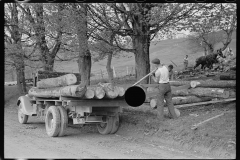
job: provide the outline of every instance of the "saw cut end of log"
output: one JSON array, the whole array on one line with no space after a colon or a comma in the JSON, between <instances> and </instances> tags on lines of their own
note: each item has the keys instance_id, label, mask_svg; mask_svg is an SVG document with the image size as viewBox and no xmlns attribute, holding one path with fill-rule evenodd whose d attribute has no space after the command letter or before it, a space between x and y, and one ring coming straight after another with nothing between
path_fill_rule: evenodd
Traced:
<instances>
[{"instance_id":1,"label":"saw cut end of log","mask_svg":"<svg viewBox=\"0 0 240 160\"><path fill-rule=\"evenodd\" d=\"M102 99L105 95L105 92L103 88L100 86L98 86L96 87L94 93L95 91L94 95L95 93L95 97L98 99Z\"/></svg>"},{"instance_id":2,"label":"saw cut end of log","mask_svg":"<svg viewBox=\"0 0 240 160\"><path fill-rule=\"evenodd\" d=\"M156 109L157 107L157 99L151 99L150 102L150 106L152 109Z\"/></svg>"},{"instance_id":3,"label":"saw cut end of log","mask_svg":"<svg viewBox=\"0 0 240 160\"><path fill-rule=\"evenodd\" d=\"M87 89L85 93L85 98L90 99L94 98L94 90L91 88L87 87Z\"/></svg>"},{"instance_id":4,"label":"saw cut end of log","mask_svg":"<svg viewBox=\"0 0 240 160\"><path fill-rule=\"evenodd\" d=\"M120 97L124 96L125 92L125 89L123 87L117 86L116 86L118 90L118 94L119 92L118 96Z\"/></svg>"},{"instance_id":5,"label":"saw cut end of log","mask_svg":"<svg viewBox=\"0 0 240 160\"><path fill-rule=\"evenodd\" d=\"M192 81L190 82L191 88L193 88L197 87L198 84L199 86L200 82L194 81Z\"/></svg>"}]
</instances>

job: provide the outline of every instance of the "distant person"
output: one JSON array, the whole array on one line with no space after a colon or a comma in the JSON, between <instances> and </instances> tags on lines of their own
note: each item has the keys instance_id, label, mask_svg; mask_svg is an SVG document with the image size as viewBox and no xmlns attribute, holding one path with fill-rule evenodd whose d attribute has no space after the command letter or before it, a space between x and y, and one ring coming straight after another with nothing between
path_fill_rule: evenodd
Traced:
<instances>
[{"instance_id":1,"label":"distant person","mask_svg":"<svg viewBox=\"0 0 240 160\"><path fill-rule=\"evenodd\" d=\"M174 74L173 69L173 65L169 65L168 67L169 73L169 80L171 80L172 82Z\"/></svg>"},{"instance_id":2,"label":"distant person","mask_svg":"<svg viewBox=\"0 0 240 160\"><path fill-rule=\"evenodd\" d=\"M184 70L186 70L188 66L188 55L186 55L186 57L184 59Z\"/></svg>"},{"instance_id":3,"label":"distant person","mask_svg":"<svg viewBox=\"0 0 240 160\"><path fill-rule=\"evenodd\" d=\"M153 74L151 74L152 79L159 84L158 89L157 100L157 104L158 118L161 120L163 120L164 116L164 104L165 106L164 99L165 99L170 115L174 118L177 118L172 100L171 85L170 87L169 78L169 72L167 66L160 64L160 60L159 59L155 59L151 61L155 66L158 69L155 71L155 75Z\"/></svg>"}]
</instances>

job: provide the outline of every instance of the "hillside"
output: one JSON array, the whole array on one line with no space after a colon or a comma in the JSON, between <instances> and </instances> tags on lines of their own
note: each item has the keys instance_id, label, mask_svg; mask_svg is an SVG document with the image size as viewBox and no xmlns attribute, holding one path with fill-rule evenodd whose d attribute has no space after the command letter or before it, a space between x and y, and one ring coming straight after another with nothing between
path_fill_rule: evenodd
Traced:
<instances>
[{"instance_id":1,"label":"hillside","mask_svg":"<svg viewBox=\"0 0 240 160\"><path fill-rule=\"evenodd\" d=\"M156 41L150 43L150 60L155 59L153 58L158 58L162 61L161 62L167 65L172 64L170 60L171 60L176 64L178 65L177 69L175 66L174 70L181 70L183 67L183 59L187 53L189 56L189 66L191 66L195 64L195 62L196 58L202 56L203 52L193 53L188 49L188 43L186 38L181 38L179 39L173 39L160 41L156 42ZM126 66L133 67L135 64L135 62L133 53L124 53L125 57L124 56L120 58L113 58L112 63L117 73L118 71L124 70L126 71ZM77 63L76 61L61 62L57 61L55 64L54 68L56 71L65 72L78 72L78 68ZM104 73L106 70L106 59L93 63L92 66L92 73L100 73L102 69ZM232 40L229 46L231 47L234 53L236 53L236 32L234 32L232 36ZM5 75L5 81L10 81L11 77L10 75ZM214 46L215 49L221 48L222 44L220 43Z\"/></svg>"}]
</instances>

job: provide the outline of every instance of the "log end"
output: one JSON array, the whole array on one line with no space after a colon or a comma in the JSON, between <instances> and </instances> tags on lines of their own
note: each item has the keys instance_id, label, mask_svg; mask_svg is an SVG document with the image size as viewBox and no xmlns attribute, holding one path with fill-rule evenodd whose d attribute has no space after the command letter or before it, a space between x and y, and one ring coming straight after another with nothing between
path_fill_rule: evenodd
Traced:
<instances>
[{"instance_id":1,"label":"log end","mask_svg":"<svg viewBox=\"0 0 240 160\"><path fill-rule=\"evenodd\" d=\"M152 109L156 109L157 107L157 100L155 99L151 99L150 102L150 106Z\"/></svg>"},{"instance_id":2,"label":"log end","mask_svg":"<svg viewBox=\"0 0 240 160\"><path fill-rule=\"evenodd\" d=\"M229 98L230 94L230 92L228 91L224 91L223 96L223 98L226 98L224 99Z\"/></svg>"},{"instance_id":3,"label":"log end","mask_svg":"<svg viewBox=\"0 0 240 160\"><path fill-rule=\"evenodd\" d=\"M94 98L94 90L90 89L87 89L86 93L85 91L85 96L87 99L91 99Z\"/></svg>"},{"instance_id":4,"label":"log end","mask_svg":"<svg viewBox=\"0 0 240 160\"><path fill-rule=\"evenodd\" d=\"M193 88L197 87L198 83L199 85L200 83L196 81L192 81L190 82L191 88Z\"/></svg>"}]
</instances>

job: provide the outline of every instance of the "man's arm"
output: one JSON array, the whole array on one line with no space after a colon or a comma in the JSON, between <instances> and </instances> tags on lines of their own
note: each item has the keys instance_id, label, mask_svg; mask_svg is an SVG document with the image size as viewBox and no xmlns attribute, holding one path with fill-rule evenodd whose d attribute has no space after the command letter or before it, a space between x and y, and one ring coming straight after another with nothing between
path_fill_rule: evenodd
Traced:
<instances>
[{"instance_id":1,"label":"man's arm","mask_svg":"<svg viewBox=\"0 0 240 160\"><path fill-rule=\"evenodd\" d=\"M159 72L155 72L155 77L153 74L151 75L153 80L158 83L160 78L160 73Z\"/></svg>"}]
</instances>

